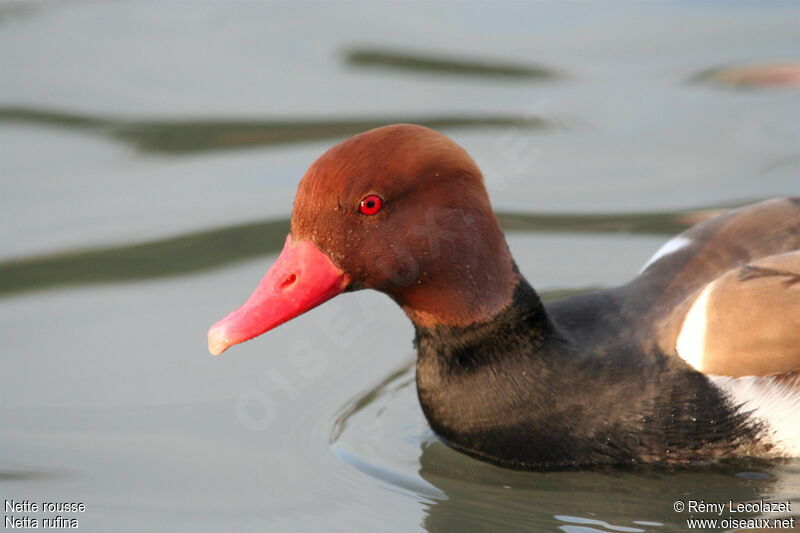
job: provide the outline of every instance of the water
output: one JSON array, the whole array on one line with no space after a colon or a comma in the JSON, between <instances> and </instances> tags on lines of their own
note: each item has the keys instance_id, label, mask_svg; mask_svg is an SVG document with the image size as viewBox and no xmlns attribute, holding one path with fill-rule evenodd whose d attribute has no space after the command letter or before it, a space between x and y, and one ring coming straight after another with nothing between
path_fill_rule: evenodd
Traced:
<instances>
[{"instance_id":1,"label":"water","mask_svg":"<svg viewBox=\"0 0 800 533\"><path fill-rule=\"evenodd\" d=\"M79 526L86 531L215 531L226 529L269 531L684 531L686 514L672 510L675 499L786 501L800 498L800 464L736 464L673 472L649 469L530 473L505 471L462 456L441 444L426 426L413 393L411 325L387 298L371 293L346 294L266 335L213 359L205 350L205 329L247 296L283 243L296 182L313 159L338 139L376 124L395 121L427 122L452 136L478 159L517 260L528 279L547 296L624 282L667 238L702 215L687 214L800 190L800 110L797 89L732 84L713 69L775 63L796 58L798 7L792 3L525 4L255 3L66 3L0 3L0 313L3 343L0 382L0 488L3 498L84 502Z\"/></svg>"}]
</instances>

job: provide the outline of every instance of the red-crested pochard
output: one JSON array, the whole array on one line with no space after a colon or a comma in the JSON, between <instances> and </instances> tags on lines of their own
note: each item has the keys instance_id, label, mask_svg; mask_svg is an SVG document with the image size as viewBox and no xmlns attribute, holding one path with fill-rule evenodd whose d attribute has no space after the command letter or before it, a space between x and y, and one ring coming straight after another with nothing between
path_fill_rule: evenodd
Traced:
<instances>
[{"instance_id":1,"label":"red-crested pochard","mask_svg":"<svg viewBox=\"0 0 800 533\"><path fill-rule=\"evenodd\" d=\"M208 342L213 355L263 333L345 291L372 288L388 294L406 313L416 328L418 398L433 430L453 448L499 465L525 468L624 463L689 464L724 458L800 456L800 198L774 199L726 212L698 224L668 242L631 282L619 287L571 297L545 305L517 269L489 201L480 170L462 147L440 133L416 125L393 125L364 132L331 148L309 168L299 185L285 247L248 302L210 328Z\"/></svg>"}]
</instances>

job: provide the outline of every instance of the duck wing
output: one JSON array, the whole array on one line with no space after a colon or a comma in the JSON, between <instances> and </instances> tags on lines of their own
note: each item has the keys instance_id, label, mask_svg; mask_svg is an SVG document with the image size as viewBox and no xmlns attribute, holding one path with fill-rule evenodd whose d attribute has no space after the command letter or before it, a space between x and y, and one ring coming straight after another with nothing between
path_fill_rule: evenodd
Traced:
<instances>
[{"instance_id":1,"label":"duck wing","mask_svg":"<svg viewBox=\"0 0 800 533\"><path fill-rule=\"evenodd\" d=\"M638 315L637 321L663 352L677 354L703 373L735 376L776 374L800 368L800 198L778 198L731 210L693 226L670 241L646 264L639 277L617 291L627 310Z\"/></svg>"},{"instance_id":2,"label":"duck wing","mask_svg":"<svg viewBox=\"0 0 800 533\"><path fill-rule=\"evenodd\" d=\"M679 331L676 341L676 353L702 373L735 377L746 376L765 376L800 369L800 250L766 257L730 270L707 285L693 299Z\"/></svg>"}]
</instances>

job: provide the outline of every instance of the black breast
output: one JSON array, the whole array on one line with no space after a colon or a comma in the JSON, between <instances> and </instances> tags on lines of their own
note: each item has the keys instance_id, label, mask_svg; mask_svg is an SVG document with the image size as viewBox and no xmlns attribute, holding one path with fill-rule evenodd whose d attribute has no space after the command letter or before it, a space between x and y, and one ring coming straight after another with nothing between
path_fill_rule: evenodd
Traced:
<instances>
[{"instance_id":1,"label":"black breast","mask_svg":"<svg viewBox=\"0 0 800 533\"><path fill-rule=\"evenodd\" d=\"M451 446L485 460L516 468L534 468L600 464L660 463L681 464L738 454L757 439L760 428L735 410L708 380L681 361L653 350L644 351L641 343L617 333L606 343L592 347L573 339L550 320L534 289L522 278L510 306L491 321L458 328L452 327L418 328L416 342L418 350L417 379L419 399L432 429Z\"/></svg>"}]
</instances>

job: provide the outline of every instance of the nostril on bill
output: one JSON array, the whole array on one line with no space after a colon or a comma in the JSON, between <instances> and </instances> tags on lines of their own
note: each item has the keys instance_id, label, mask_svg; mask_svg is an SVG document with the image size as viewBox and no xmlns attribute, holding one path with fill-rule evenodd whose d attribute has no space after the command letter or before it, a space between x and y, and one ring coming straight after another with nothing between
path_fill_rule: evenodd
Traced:
<instances>
[{"instance_id":1,"label":"nostril on bill","mask_svg":"<svg viewBox=\"0 0 800 533\"><path fill-rule=\"evenodd\" d=\"M295 283L297 279L297 275L294 273L292 273L283 281L279 284L279 289L284 290L288 288Z\"/></svg>"}]
</instances>

